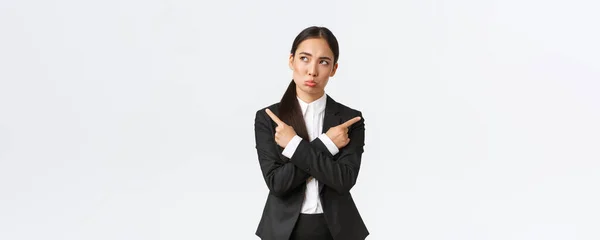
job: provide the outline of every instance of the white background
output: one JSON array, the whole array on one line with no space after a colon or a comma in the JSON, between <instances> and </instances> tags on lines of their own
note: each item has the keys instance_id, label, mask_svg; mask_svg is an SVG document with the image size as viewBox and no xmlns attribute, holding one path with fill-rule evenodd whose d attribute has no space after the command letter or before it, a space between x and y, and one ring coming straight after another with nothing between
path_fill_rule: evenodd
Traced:
<instances>
[{"instance_id":1,"label":"white background","mask_svg":"<svg viewBox=\"0 0 600 240\"><path fill-rule=\"evenodd\" d=\"M258 239L254 234L268 193L258 165L254 139L254 117L256 110L279 101L292 77L286 62L293 39L304 28L313 25L330 27L340 42L340 68L325 90L333 99L363 112L366 125L366 143L359 180L351 192L371 234L368 239L552 240L600 239L600 57L599 4L594 1L418 1L136 1L31 1L1 0L0 11L0 239L114 240L193 239Z\"/></svg>"}]
</instances>

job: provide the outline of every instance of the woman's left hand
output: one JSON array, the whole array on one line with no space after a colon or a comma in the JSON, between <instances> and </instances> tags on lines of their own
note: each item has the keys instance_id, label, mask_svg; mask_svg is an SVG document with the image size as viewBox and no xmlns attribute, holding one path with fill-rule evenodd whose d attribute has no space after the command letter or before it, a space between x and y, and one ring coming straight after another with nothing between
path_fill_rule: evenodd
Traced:
<instances>
[{"instance_id":1,"label":"woman's left hand","mask_svg":"<svg viewBox=\"0 0 600 240\"><path fill-rule=\"evenodd\" d=\"M285 148L292 138L298 134L295 131L292 126L288 125L281 120L272 112L267 107L266 112L273 121L277 124L275 136L275 141L280 147Z\"/></svg>"}]
</instances>

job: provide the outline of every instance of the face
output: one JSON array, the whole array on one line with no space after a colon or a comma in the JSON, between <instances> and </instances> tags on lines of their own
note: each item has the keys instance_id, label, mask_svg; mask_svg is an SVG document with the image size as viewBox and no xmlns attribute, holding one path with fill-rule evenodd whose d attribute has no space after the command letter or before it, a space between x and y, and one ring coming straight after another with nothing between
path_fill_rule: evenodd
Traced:
<instances>
[{"instance_id":1,"label":"face","mask_svg":"<svg viewBox=\"0 0 600 240\"><path fill-rule=\"evenodd\" d=\"M296 84L297 95L303 95L308 97L317 98L322 95L330 77L334 76L337 69L337 63L334 64L333 52L331 50L326 40L319 38L314 38L310 39L307 39L300 43L296 50L295 54L290 54L289 61L289 65L293 72L293 79Z\"/></svg>"}]
</instances>

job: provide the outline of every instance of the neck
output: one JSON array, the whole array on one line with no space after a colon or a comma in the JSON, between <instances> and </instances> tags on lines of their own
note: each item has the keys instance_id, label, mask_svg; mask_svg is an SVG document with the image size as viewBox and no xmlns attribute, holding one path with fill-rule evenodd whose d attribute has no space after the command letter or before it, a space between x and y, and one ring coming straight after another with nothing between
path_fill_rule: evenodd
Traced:
<instances>
[{"instance_id":1,"label":"neck","mask_svg":"<svg viewBox=\"0 0 600 240\"><path fill-rule=\"evenodd\" d=\"M296 91L298 98L307 103L310 103L322 97L325 93L326 92L322 91L317 93L307 93L297 88L296 87Z\"/></svg>"}]
</instances>

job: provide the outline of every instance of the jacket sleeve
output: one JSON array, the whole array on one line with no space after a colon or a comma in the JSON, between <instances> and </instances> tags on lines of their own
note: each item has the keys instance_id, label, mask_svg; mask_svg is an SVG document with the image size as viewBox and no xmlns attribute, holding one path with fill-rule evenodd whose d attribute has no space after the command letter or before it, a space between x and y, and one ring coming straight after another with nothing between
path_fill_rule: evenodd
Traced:
<instances>
[{"instance_id":1,"label":"jacket sleeve","mask_svg":"<svg viewBox=\"0 0 600 240\"><path fill-rule=\"evenodd\" d=\"M349 144L340 149L339 153L334 157L327 149L323 142L318 138L310 142L302 140L290 160L295 165L326 185L343 194L349 192L356 182L360 167L362 154L364 151L364 135L365 129L364 118L359 110L359 116L361 116L361 120L350 127L348 132L350 140Z\"/></svg>"},{"instance_id":2,"label":"jacket sleeve","mask_svg":"<svg viewBox=\"0 0 600 240\"><path fill-rule=\"evenodd\" d=\"M261 170L267 186L272 194L280 197L285 195L303 183L305 183L309 175L300 169L291 162L282 160L279 154L279 148L274 139L274 130L272 127L271 120L263 109L256 112L254 128L255 130L255 139L257 152Z\"/></svg>"}]
</instances>

